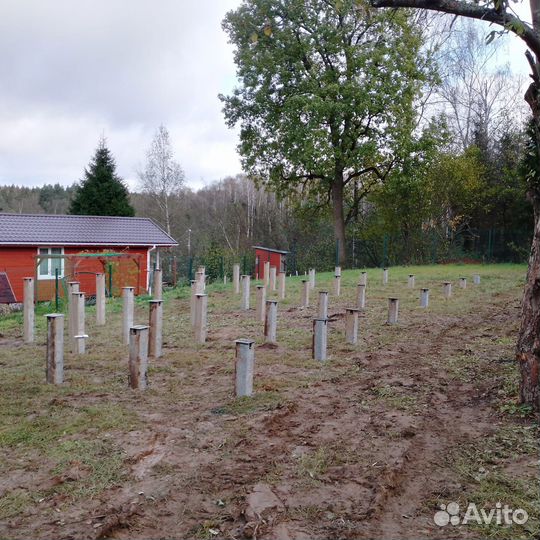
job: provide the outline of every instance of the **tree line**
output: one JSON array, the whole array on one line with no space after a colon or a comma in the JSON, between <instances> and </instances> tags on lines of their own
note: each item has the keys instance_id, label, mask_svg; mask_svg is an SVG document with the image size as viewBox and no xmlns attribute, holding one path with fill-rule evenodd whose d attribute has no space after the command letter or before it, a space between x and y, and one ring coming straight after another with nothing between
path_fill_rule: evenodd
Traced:
<instances>
[{"instance_id":1,"label":"tree line","mask_svg":"<svg viewBox=\"0 0 540 540\"><path fill-rule=\"evenodd\" d=\"M532 227L532 209L525 196L525 178L529 165L532 140L530 130L526 125L520 129L515 126L491 136L476 125L471 143L458 153L448 144L434 144L424 156L425 161L420 165L413 163L390 174L386 181L370 190L355 209L348 226L346 240L349 251L348 265L355 266L433 262L433 248L436 241L436 261L466 256L478 258L473 241L482 231L497 230L507 249L502 260L525 260ZM159 174L151 175L147 166L143 172L139 191L130 192L116 173L114 160L104 141L100 142L81 182L67 187L58 184L35 187L0 186L0 211L27 213L72 213L102 215L134 215L152 218L180 243L170 254L185 262L190 256L202 260L240 260L246 253L251 257L253 244L260 244L291 251L290 267L303 272L309 265L328 270L337 262L332 210L318 198L302 198L287 194L281 197L255 178L242 174L216 181L200 189L192 189L186 185L182 174L167 188L160 186ZM451 131L448 127L437 135L443 142ZM216 261L213 265L215 275L221 270ZM156 135L161 137L167 130L162 126ZM521 240L515 245L516 232ZM388 245L385 259L385 240Z\"/></svg>"}]
</instances>

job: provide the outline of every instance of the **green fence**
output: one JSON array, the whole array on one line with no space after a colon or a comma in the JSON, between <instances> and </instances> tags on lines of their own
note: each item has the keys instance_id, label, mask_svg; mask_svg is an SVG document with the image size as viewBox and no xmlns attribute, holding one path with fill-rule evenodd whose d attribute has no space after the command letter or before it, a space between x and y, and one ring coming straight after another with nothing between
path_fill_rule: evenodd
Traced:
<instances>
[{"instance_id":1,"label":"green fence","mask_svg":"<svg viewBox=\"0 0 540 540\"><path fill-rule=\"evenodd\" d=\"M454 232L437 229L429 229L418 231L409 231L391 235L387 234L376 236L361 235L347 239L345 268L380 267L413 264L431 264L451 262L526 262L528 258L532 233L499 229L476 230L472 229ZM215 250L209 253L193 255L189 257L165 253L161 255L165 283L186 285L193 279L198 266L204 266L210 282L223 281L225 275L231 279L233 263L239 263L241 274L255 275L255 253L252 248L239 255ZM305 241L295 240L288 246L275 246L289 251L286 262L287 272L293 275L297 272L301 274L313 267L321 271L331 271L337 263L341 248L329 230L323 230L320 235Z\"/></svg>"}]
</instances>

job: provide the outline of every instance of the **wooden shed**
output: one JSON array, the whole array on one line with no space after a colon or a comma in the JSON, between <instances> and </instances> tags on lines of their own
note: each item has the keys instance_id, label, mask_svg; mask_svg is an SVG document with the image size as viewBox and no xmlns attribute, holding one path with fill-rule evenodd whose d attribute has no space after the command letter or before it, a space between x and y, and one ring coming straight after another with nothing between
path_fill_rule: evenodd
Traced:
<instances>
[{"instance_id":1,"label":"wooden shed","mask_svg":"<svg viewBox=\"0 0 540 540\"><path fill-rule=\"evenodd\" d=\"M255 250L255 279L264 279L264 263L268 261L270 262L270 267L275 267L277 272L286 272L287 268L286 259L289 252L281 250L259 246L252 246Z\"/></svg>"}]
</instances>

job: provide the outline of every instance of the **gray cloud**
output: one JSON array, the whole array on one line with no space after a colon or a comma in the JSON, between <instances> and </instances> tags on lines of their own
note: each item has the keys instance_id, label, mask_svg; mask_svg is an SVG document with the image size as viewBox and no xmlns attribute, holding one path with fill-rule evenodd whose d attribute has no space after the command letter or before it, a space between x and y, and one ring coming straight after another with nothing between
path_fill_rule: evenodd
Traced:
<instances>
[{"instance_id":1,"label":"gray cloud","mask_svg":"<svg viewBox=\"0 0 540 540\"><path fill-rule=\"evenodd\" d=\"M56 181L67 184L79 179L103 132L116 158L119 171L133 187L136 169L144 160L145 152L158 125L164 123L170 130L177 159L185 168L188 181L195 185L241 171L235 150L237 135L225 127L217 94L230 91L234 83L234 67L231 48L220 25L225 13L239 4L241 0L160 0L154 3L147 0L96 0L89 2L26 0L3 0L0 11L0 182L32 185Z\"/></svg>"}]
</instances>

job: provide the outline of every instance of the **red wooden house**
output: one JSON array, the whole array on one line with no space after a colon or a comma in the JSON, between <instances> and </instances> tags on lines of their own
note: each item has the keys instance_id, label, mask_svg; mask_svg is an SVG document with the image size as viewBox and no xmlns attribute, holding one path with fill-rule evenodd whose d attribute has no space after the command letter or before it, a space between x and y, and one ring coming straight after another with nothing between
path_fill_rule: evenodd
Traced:
<instances>
[{"instance_id":1,"label":"red wooden house","mask_svg":"<svg viewBox=\"0 0 540 540\"><path fill-rule=\"evenodd\" d=\"M275 267L277 272L286 272L286 257L288 253L287 251L280 250L258 246L252 246L255 250L255 279L264 279L264 263L268 261L270 262L270 267Z\"/></svg>"},{"instance_id":2,"label":"red wooden house","mask_svg":"<svg viewBox=\"0 0 540 540\"><path fill-rule=\"evenodd\" d=\"M122 286L134 286L137 294L148 290L152 256L159 263L159 249L177 245L177 242L151 220L146 218L57 215L37 214L33 215L0 213L0 303L23 302L23 277L35 277L36 300L51 300L55 295L57 276L60 282L60 292L65 290L65 284L69 281L79 281L81 291L90 296L95 294L95 274L107 273L107 285L118 295Z\"/></svg>"}]
</instances>

